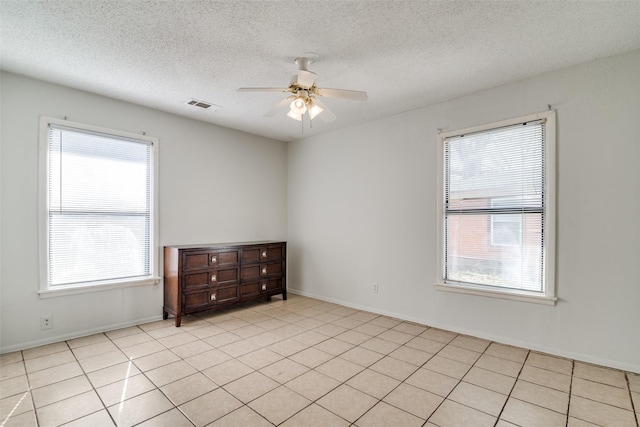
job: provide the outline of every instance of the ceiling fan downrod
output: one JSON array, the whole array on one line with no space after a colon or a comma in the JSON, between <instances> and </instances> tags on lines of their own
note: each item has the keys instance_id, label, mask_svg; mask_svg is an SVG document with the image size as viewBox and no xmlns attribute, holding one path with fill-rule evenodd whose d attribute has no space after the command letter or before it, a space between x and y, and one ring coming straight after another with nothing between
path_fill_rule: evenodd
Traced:
<instances>
[{"instance_id":1,"label":"ceiling fan downrod","mask_svg":"<svg viewBox=\"0 0 640 427\"><path fill-rule=\"evenodd\" d=\"M303 56L297 57L294 61L297 65L299 70L308 71L309 71L307 67L311 64L318 61L319 59L319 55L315 53L309 52L303 54Z\"/></svg>"}]
</instances>

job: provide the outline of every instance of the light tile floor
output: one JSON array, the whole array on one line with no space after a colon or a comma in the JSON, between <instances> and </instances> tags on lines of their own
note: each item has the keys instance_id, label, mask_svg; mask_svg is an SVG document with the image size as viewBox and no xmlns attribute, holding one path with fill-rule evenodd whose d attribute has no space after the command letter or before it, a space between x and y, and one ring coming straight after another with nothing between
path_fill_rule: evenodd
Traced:
<instances>
[{"instance_id":1,"label":"light tile floor","mask_svg":"<svg viewBox=\"0 0 640 427\"><path fill-rule=\"evenodd\" d=\"M0 426L7 426L203 426L441 426L638 426L640 407L640 375L564 359L295 295L284 301L278 299L185 318L180 329L169 319L1 355L0 360Z\"/></svg>"}]
</instances>

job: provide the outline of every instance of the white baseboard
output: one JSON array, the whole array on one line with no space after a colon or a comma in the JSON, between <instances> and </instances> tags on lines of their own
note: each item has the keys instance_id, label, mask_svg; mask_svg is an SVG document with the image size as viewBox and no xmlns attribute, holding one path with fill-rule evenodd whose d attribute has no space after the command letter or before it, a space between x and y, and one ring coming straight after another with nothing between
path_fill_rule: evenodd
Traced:
<instances>
[{"instance_id":1,"label":"white baseboard","mask_svg":"<svg viewBox=\"0 0 640 427\"><path fill-rule=\"evenodd\" d=\"M52 336L42 339L20 343L0 349L0 354L12 352L54 343L91 335L98 333L106 332L160 320L162 319L162 315L159 315L150 317L138 319L126 322L112 324L95 328L78 331L67 334Z\"/></svg>"}]
</instances>

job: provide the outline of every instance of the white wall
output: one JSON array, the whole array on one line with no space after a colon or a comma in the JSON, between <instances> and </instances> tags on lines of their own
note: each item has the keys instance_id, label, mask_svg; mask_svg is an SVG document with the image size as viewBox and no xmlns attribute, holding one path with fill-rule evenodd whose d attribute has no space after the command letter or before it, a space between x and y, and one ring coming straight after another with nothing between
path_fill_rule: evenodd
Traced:
<instances>
[{"instance_id":1,"label":"white wall","mask_svg":"<svg viewBox=\"0 0 640 427\"><path fill-rule=\"evenodd\" d=\"M0 191L0 353L161 317L162 286L134 288L47 299L38 299L38 116L45 115L131 132L142 132L160 138L160 246L167 244L288 238L290 290L462 332L640 373L640 102L640 50L540 76L473 95L298 142L286 144L3 72L0 76ZM560 300L555 307L435 291L433 285L437 274L436 207L437 128L451 130L546 110L550 103L558 112L558 183L557 290ZM54 329L40 331L39 316L52 313ZM371 284L379 283L379 294L371 293Z\"/></svg>"},{"instance_id":2,"label":"white wall","mask_svg":"<svg viewBox=\"0 0 640 427\"><path fill-rule=\"evenodd\" d=\"M587 361L640 372L640 50L569 68L351 128L288 144L288 192L289 288L297 292L469 334ZM553 306L436 291L434 286L437 276L437 129L453 130L543 111L551 104L557 111L557 294L560 300ZM379 283L379 294L371 293L372 283Z\"/></svg>"},{"instance_id":3,"label":"white wall","mask_svg":"<svg viewBox=\"0 0 640 427\"><path fill-rule=\"evenodd\" d=\"M38 133L39 115L45 115L135 133L145 132L159 138L159 204L160 238L159 245L224 242L286 238L286 143L271 140L91 94L3 72L0 77L1 117L0 229L1 233L0 312L0 353L161 318L163 300L162 285L139 287L40 300L36 292L38 288ZM53 314L53 329L40 331L39 317Z\"/></svg>"}]
</instances>

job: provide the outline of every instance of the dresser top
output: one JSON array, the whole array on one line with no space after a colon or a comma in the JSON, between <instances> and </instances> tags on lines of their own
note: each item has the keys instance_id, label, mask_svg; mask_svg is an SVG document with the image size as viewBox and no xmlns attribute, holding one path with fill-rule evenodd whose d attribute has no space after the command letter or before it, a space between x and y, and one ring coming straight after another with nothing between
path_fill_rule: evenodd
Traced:
<instances>
[{"instance_id":1,"label":"dresser top","mask_svg":"<svg viewBox=\"0 0 640 427\"><path fill-rule=\"evenodd\" d=\"M211 248L222 248L243 246L262 245L282 244L286 244L286 241L272 240L265 240L261 241L234 242L218 243L193 244L187 245L166 245L165 248L186 249Z\"/></svg>"}]
</instances>

